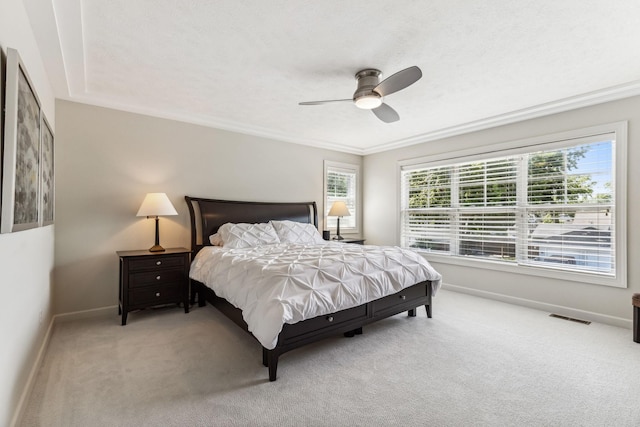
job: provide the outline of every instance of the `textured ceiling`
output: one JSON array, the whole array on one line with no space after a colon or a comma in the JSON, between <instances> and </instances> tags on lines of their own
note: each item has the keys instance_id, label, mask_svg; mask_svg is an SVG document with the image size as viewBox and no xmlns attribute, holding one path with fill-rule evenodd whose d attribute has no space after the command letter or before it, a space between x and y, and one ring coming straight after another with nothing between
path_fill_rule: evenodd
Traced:
<instances>
[{"instance_id":1,"label":"textured ceiling","mask_svg":"<svg viewBox=\"0 0 640 427\"><path fill-rule=\"evenodd\" d=\"M57 97L180 120L282 140L364 154L640 93L640 0L518 0L353 1L335 0L312 1L164 0L24 0L34 28ZM384 99L400 114L400 121L388 125L350 103L299 107L298 102L351 97L356 86L354 74L362 68L379 68L384 77L413 65L421 67L424 77L412 86Z\"/></svg>"}]
</instances>

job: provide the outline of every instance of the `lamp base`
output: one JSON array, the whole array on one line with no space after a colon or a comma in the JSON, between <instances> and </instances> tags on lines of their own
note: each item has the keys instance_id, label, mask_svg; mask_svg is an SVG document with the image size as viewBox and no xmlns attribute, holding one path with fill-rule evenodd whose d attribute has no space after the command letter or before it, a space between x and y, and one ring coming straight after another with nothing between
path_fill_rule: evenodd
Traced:
<instances>
[{"instance_id":1,"label":"lamp base","mask_svg":"<svg viewBox=\"0 0 640 427\"><path fill-rule=\"evenodd\" d=\"M344 238L342 236L338 235L334 237L333 236L333 240L344 240Z\"/></svg>"},{"instance_id":2,"label":"lamp base","mask_svg":"<svg viewBox=\"0 0 640 427\"><path fill-rule=\"evenodd\" d=\"M155 216L155 244L148 250L151 252L164 252L165 250L159 243L159 220L158 216Z\"/></svg>"}]
</instances>

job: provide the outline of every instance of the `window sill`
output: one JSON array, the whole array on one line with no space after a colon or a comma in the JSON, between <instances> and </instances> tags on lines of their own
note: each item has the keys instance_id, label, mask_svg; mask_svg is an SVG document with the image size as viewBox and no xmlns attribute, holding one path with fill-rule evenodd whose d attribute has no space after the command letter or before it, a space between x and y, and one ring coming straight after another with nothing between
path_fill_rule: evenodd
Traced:
<instances>
[{"instance_id":1,"label":"window sill","mask_svg":"<svg viewBox=\"0 0 640 427\"><path fill-rule=\"evenodd\" d=\"M525 265L521 265L500 261L493 260L477 259L470 257L458 257L438 254L423 250L417 250L422 256L430 262L463 266L473 268L498 271L517 274L542 277L575 282L621 288L627 288L626 282L623 278L569 271L563 271L559 269L545 268Z\"/></svg>"}]
</instances>

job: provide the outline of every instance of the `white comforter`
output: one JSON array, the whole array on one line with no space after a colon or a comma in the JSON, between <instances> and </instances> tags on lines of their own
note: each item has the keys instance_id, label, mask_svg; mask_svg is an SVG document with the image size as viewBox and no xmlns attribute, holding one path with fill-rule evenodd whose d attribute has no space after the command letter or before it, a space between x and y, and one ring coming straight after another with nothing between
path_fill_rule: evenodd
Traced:
<instances>
[{"instance_id":1,"label":"white comforter","mask_svg":"<svg viewBox=\"0 0 640 427\"><path fill-rule=\"evenodd\" d=\"M426 280L431 280L433 296L440 287L441 277L422 256L410 250L397 247L347 244L331 242L319 245L277 244L240 249L226 249L219 247L206 247L199 252L191 266L190 277L205 284L242 311L249 329L265 348L272 349L276 346L279 334L285 323L292 324L303 320L349 308L398 292L404 288Z\"/></svg>"}]
</instances>

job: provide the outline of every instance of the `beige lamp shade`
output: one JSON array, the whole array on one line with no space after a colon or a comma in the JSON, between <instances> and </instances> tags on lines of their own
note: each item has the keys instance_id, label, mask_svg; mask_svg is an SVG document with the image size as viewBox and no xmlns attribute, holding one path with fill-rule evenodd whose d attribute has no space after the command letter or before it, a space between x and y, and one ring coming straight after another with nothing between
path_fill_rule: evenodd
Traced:
<instances>
[{"instance_id":1,"label":"beige lamp shade","mask_svg":"<svg viewBox=\"0 0 640 427\"><path fill-rule=\"evenodd\" d=\"M344 201L337 201L335 202L334 202L328 214L328 216L336 216L340 217L349 216L351 215Z\"/></svg>"},{"instance_id":2,"label":"beige lamp shade","mask_svg":"<svg viewBox=\"0 0 640 427\"><path fill-rule=\"evenodd\" d=\"M340 218L344 216L350 216L350 213L344 201L335 201L332 205L327 215L330 216L337 216L336 236L332 239L337 240L345 240L340 234Z\"/></svg>"},{"instance_id":3,"label":"beige lamp shade","mask_svg":"<svg viewBox=\"0 0 640 427\"><path fill-rule=\"evenodd\" d=\"M158 216L162 216L179 215L165 193L148 193L145 197L139 210L136 216L145 216L149 217Z\"/></svg>"},{"instance_id":4,"label":"beige lamp shade","mask_svg":"<svg viewBox=\"0 0 640 427\"><path fill-rule=\"evenodd\" d=\"M151 252L161 252L166 250L159 244L159 220L158 216L179 215L165 193L148 193L145 198L137 214L137 216L155 217L155 244L148 250Z\"/></svg>"}]
</instances>

